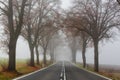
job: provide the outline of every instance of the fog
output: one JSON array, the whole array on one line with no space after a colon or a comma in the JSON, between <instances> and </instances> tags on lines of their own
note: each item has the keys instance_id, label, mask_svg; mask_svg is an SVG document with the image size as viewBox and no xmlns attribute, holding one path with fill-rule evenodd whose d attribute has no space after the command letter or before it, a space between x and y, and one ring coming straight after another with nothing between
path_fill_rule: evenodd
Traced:
<instances>
[{"instance_id":1,"label":"fog","mask_svg":"<svg viewBox=\"0 0 120 80\"><path fill-rule=\"evenodd\" d=\"M71 52L69 48L70 47L65 46L63 47L58 47L55 52L56 54L55 53L56 59L54 60L59 61L71 61L72 58L70 57L72 57Z\"/></svg>"},{"instance_id":2,"label":"fog","mask_svg":"<svg viewBox=\"0 0 120 80\"><path fill-rule=\"evenodd\" d=\"M99 56L100 64L105 64L116 65L120 65L120 61L119 63L120 59L120 40L119 35L117 39L116 37L116 40L107 42L103 44L100 44L99 49ZM65 60L70 61L71 59L71 51L67 45L62 45L64 46L58 46L55 51L56 60L58 61L59 60ZM31 56L30 55L30 54L27 42L23 39L21 37L18 41L17 50L17 58L22 58L22 59L24 58L25 59ZM87 62L88 63L93 63L94 61L94 49L92 48L87 48L86 56ZM77 57L76 58L77 62L82 62L81 50L80 52L78 49L77 53ZM40 58L41 60L42 58L42 54Z\"/></svg>"},{"instance_id":3,"label":"fog","mask_svg":"<svg viewBox=\"0 0 120 80\"><path fill-rule=\"evenodd\" d=\"M117 40L107 42L103 45L102 43L99 47L99 56L100 64L104 64L115 65L120 65L120 61L119 63L120 59L120 40L119 36L115 39ZM27 41L26 41L21 37L20 37L17 43L17 50L16 50L17 52L16 57L17 55L17 59L27 59L31 56L30 55L28 44ZM70 61L71 59L71 51L67 45L63 45L65 46L58 46L55 51L55 54L56 58L54 58L58 61L59 60L65 60ZM93 53L94 49L92 48L87 48L86 56L87 62L88 63L94 63L94 51ZM82 62L81 50L80 52L78 49L77 53L77 57L76 58L77 62ZM4 51L0 51L0 56L3 58L7 56L7 55ZM40 56L40 60L42 60L43 56L42 58L42 53L39 54L41 54ZM48 59L50 58L48 55ZM2 54L3 53L5 54Z\"/></svg>"}]
</instances>

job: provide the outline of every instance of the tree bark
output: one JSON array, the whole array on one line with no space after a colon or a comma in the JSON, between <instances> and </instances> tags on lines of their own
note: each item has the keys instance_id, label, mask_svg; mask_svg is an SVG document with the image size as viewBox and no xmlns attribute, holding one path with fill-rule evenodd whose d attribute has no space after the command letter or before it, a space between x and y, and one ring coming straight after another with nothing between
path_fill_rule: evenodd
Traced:
<instances>
[{"instance_id":1,"label":"tree bark","mask_svg":"<svg viewBox=\"0 0 120 80\"><path fill-rule=\"evenodd\" d=\"M99 57L98 48L98 44L99 44L98 40L94 40L94 71L99 72Z\"/></svg>"},{"instance_id":2,"label":"tree bark","mask_svg":"<svg viewBox=\"0 0 120 80\"><path fill-rule=\"evenodd\" d=\"M9 56L8 69L10 71L16 71L16 48L17 38L10 38L10 41L8 46L9 48L9 54L8 52Z\"/></svg>"},{"instance_id":3,"label":"tree bark","mask_svg":"<svg viewBox=\"0 0 120 80\"><path fill-rule=\"evenodd\" d=\"M40 64L39 59L39 55L38 46L36 46L35 50L36 48L36 60L38 66Z\"/></svg>"},{"instance_id":4,"label":"tree bark","mask_svg":"<svg viewBox=\"0 0 120 80\"><path fill-rule=\"evenodd\" d=\"M72 51L72 60L75 64L76 62L76 51Z\"/></svg>"},{"instance_id":5,"label":"tree bark","mask_svg":"<svg viewBox=\"0 0 120 80\"><path fill-rule=\"evenodd\" d=\"M47 65L46 58L46 49L44 49L43 58L43 62L45 67Z\"/></svg>"},{"instance_id":6,"label":"tree bark","mask_svg":"<svg viewBox=\"0 0 120 80\"><path fill-rule=\"evenodd\" d=\"M55 61L54 60L54 53L51 52L50 54L51 58L51 62Z\"/></svg>"},{"instance_id":7,"label":"tree bark","mask_svg":"<svg viewBox=\"0 0 120 80\"><path fill-rule=\"evenodd\" d=\"M30 61L30 66L34 67L35 66L34 59L34 46L33 48L32 43L31 45L29 41L30 54L30 58L31 56Z\"/></svg>"},{"instance_id":8,"label":"tree bark","mask_svg":"<svg viewBox=\"0 0 120 80\"><path fill-rule=\"evenodd\" d=\"M85 57L86 49L86 45L87 45L86 41L83 41L83 45L82 52L83 64L83 68L87 67L86 66L86 55Z\"/></svg>"},{"instance_id":9,"label":"tree bark","mask_svg":"<svg viewBox=\"0 0 120 80\"><path fill-rule=\"evenodd\" d=\"M71 44L72 48L71 46L72 52L72 60L75 64L76 62L76 50L77 52L76 45L76 38L74 38L72 42L72 46Z\"/></svg>"}]
</instances>

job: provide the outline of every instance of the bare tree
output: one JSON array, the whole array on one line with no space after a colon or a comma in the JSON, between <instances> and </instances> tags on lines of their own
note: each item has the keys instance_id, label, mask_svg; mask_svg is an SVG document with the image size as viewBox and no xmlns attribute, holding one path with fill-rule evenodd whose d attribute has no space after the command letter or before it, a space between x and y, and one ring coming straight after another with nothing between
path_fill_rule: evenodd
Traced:
<instances>
[{"instance_id":1,"label":"bare tree","mask_svg":"<svg viewBox=\"0 0 120 80\"><path fill-rule=\"evenodd\" d=\"M38 5L37 0L32 1L34 0L30 0L29 2L29 6L26 10L26 15L25 20L24 27L22 31L22 36L28 41L30 52L30 58L31 56L30 61L30 66L34 66L33 67L35 66L34 59L34 49L36 45L36 36L35 38L36 34L38 36L37 32L35 31L38 31L38 26L39 28L38 23L40 22L38 18L40 16L38 16L39 14L40 13L36 14L38 12L37 9L37 3ZM34 10L35 5L36 7ZM38 22L37 20L38 19Z\"/></svg>"},{"instance_id":2,"label":"bare tree","mask_svg":"<svg viewBox=\"0 0 120 80\"><path fill-rule=\"evenodd\" d=\"M37 42L37 44L43 48L44 52L43 54L44 58L43 57L44 61L43 59L44 63L45 66L46 64L46 52L49 46L50 47L50 51L52 53L50 53L52 61L53 59L53 52L54 54L53 50L54 52L53 47L51 43L52 39L54 34L57 33L58 29L59 31L58 22L58 12L57 11L59 10L57 10L59 7L59 0L55 0L54 2L54 0L52 1L56 4L52 6L48 12L49 13L45 15L48 17L44 18L46 21L44 21L43 29L42 30L40 34L39 35Z\"/></svg>"},{"instance_id":3,"label":"bare tree","mask_svg":"<svg viewBox=\"0 0 120 80\"><path fill-rule=\"evenodd\" d=\"M76 58L77 46L76 47L77 42L76 37L73 37L72 40L71 45L70 43L72 54L72 60L75 64L76 62Z\"/></svg>"},{"instance_id":4,"label":"bare tree","mask_svg":"<svg viewBox=\"0 0 120 80\"><path fill-rule=\"evenodd\" d=\"M58 46L61 45L62 42L60 38L59 31L61 29L58 29L53 35L50 40L49 43L48 48L50 52L51 60L53 63L55 60L55 55L56 55L55 51Z\"/></svg>"},{"instance_id":5,"label":"bare tree","mask_svg":"<svg viewBox=\"0 0 120 80\"><path fill-rule=\"evenodd\" d=\"M56 40L55 34L56 35L55 33L51 38L48 45L48 49L50 52L51 62L54 62L55 60L55 52L54 54L55 51L56 46L57 47L56 43L57 45ZM58 36L58 35L57 34L57 36Z\"/></svg>"},{"instance_id":6,"label":"bare tree","mask_svg":"<svg viewBox=\"0 0 120 80\"><path fill-rule=\"evenodd\" d=\"M67 28L63 31L66 33L68 44L69 42L69 47L71 48L72 56L72 62L76 63L74 62L76 62L76 58L77 46L77 42L76 29L73 29Z\"/></svg>"},{"instance_id":7,"label":"bare tree","mask_svg":"<svg viewBox=\"0 0 120 80\"><path fill-rule=\"evenodd\" d=\"M45 33L44 30L45 28L46 30L46 24L48 24L47 21L50 17L52 22L53 20L54 22L54 18L52 14L54 13L54 9L56 6L58 2L58 0L53 1L55 0L50 1L52 0L36 0L36 2L32 0L31 1L30 3L32 4L28 7L30 8L27 10L27 16L26 20L27 18L26 22L27 21L25 25L25 30L26 28L25 33L23 29L23 35L28 41L31 53L30 65L33 66L34 66L34 50L35 46L37 47L40 39L42 39L45 35L43 37L43 33ZM36 54L38 55L37 51ZM50 24L49 26L51 26ZM52 23L53 25L53 22Z\"/></svg>"},{"instance_id":8,"label":"bare tree","mask_svg":"<svg viewBox=\"0 0 120 80\"><path fill-rule=\"evenodd\" d=\"M16 71L16 43L19 36L20 35L23 23L24 12L26 5L27 0L17 1L19 0L10 0L6 1L0 1L0 4L4 6L4 7L1 6L0 8L2 12L2 15L3 13L5 18L6 16L6 20L7 22L8 23L4 24L7 29L9 33L8 32L9 37L9 41L8 45L9 51L9 57L8 70L11 71Z\"/></svg>"},{"instance_id":9,"label":"bare tree","mask_svg":"<svg viewBox=\"0 0 120 80\"><path fill-rule=\"evenodd\" d=\"M48 28L48 29L45 30L44 33L45 31L44 37L40 39L40 43L39 43L41 47L42 45L43 51L44 49L43 56L43 61L45 66L47 64L46 59L46 52L48 48L49 43L52 37L56 31L56 30Z\"/></svg>"},{"instance_id":10,"label":"bare tree","mask_svg":"<svg viewBox=\"0 0 120 80\"><path fill-rule=\"evenodd\" d=\"M48 48L50 51L51 60L52 62L55 61L55 53L54 53L57 46L61 44L61 41L59 39L59 35L60 37L59 32L60 31L64 30L63 29L64 24L63 23L63 19L62 21L63 17L62 14L63 16L63 9L59 7L53 11L56 13L54 14L55 26L56 26L55 33L53 32L54 33L51 39L50 40L48 47Z\"/></svg>"},{"instance_id":11,"label":"bare tree","mask_svg":"<svg viewBox=\"0 0 120 80\"><path fill-rule=\"evenodd\" d=\"M55 52L54 42L52 41L54 41L53 37L52 37L49 43L48 48L50 52L51 62L55 61L54 60L54 50Z\"/></svg>"},{"instance_id":12,"label":"bare tree","mask_svg":"<svg viewBox=\"0 0 120 80\"><path fill-rule=\"evenodd\" d=\"M112 35L111 32L112 34L111 30L115 27L119 25L118 17L119 17L118 15L119 9L115 2L112 0L108 0L105 2L104 2L100 0L96 0L86 1L77 0L75 1L79 1L74 4L76 4L74 8L74 12L72 12L76 14L72 15L69 15L70 18L71 16L71 22L69 17L67 25L68 24L69 26L77 28L77 29L86 33L90 36L91 36L92 39L94 44L94 70L98 72L99 70L99 57L98 48L99 42L105 39L109 39Z\"/></svg>"},{"instance_id":13,"label":"bare tree","mask_svg":"<svg viewBox=\"0 0 120 80\"><path fill-rule=\"evenodd\" d=\"M89 34L88 36L85 32L81 32L80 35L80 41L81 39L80 43L82 46L82 53L83 63L83 67L86 68L86 54L85 56L87 46L90 41L90 39Z\"/></svg>"},{"instance_id":14,"label":"bare tree","mask_svg":"<svg viewBox=\"0 0 120 80\"><path fill-rule=\"evenodd\" d=\"M75 62L76 62L76 54L78 47L79 44L80 48L82 48L82 52L83 64L84 69L86 66L86 58L85 54L87 46L87 44L88 44L90 39L89 35L88 35L84 32L82 32L78 30L75 29L77 28L73 29L73 27L71 31L70 28L69 30L72 34L71 36L68 31L67 29L67 32L66 32L68 37L66 38L68 38L69 46L71 47L72 55L72 61ZM69 28L71 27L66 28L68 29Z\"/></svg>"}]
</instances>

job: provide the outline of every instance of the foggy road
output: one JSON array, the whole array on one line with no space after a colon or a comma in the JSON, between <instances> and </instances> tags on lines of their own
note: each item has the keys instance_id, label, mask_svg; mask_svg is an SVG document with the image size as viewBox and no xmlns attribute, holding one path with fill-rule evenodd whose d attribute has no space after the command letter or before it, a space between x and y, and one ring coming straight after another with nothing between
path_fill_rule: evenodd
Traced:
<instances>
[{"instance_id":1,"label":"foggy road","mask_svg":"<svg viewBox=\"0 0 120 80\"><path fill-rule=\"evenodd\" d=\"M41 70L35 73L31 74L30 75L19 78L18 78L12 80L109 80L111 79L106 79L97 75L94 74L86 71L77 67L71 63L69 62L59 62L43 70Z\"/></svg>"}]
</instances>

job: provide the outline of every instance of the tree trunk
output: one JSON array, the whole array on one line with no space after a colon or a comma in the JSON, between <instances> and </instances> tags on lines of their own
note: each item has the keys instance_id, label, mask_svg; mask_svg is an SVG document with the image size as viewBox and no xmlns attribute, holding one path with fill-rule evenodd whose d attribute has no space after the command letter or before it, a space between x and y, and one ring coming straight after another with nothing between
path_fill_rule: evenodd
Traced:
<instances>
[{"instance_id":1,"label":"tree trunk","mask_svg":"<svg viewBox=\"0 0 120 80\"><path fill-rule=\"evenodd\" d=\"M34 59L34 46L33 48L32 44L29 43L30 53L30 66L34 67L35 66Z\"/></svg>"},{"instance_id":2,"label":"tree trunk","mask_svg":"<svg viewBox=\"0 0 120 80\"><path fill-rule=\"evenodd\" d=\"M51 62L55 61L54 60L54 48L51 44L50 48L50 52Z\"/></svg>"},{"instance_id":3,"label":"tree trunk","mask_svg":"<svg viewBox=\"0 0 120 80\"><path fill-rule=\"evenodd\" d=\"M36 46L35 50L36 48L36 60L38 66L40 64L39 59L39 55L38 46Z\"/></svg>"},{"instance_id":4,"label":"tree trunk","mask_svg":"<svg viewBox=\"0 0 120 80\"><path fill-rule=\"evenodd\" d=\"M85 57L86 49L86 45L87 45L86 41L83 41L83 45L82 52L83 64L83 68L87 67L86 66L86 55Z\"/></svg>"},{"instance_id":5,"label":"tree trunk","mask_svg":"<svg viewBox=\"0 0 120 80\"><path fill-rule=\"evenodd\" d=\"M74 38L72 42L72 46L71 44L72 48L71 46L72 52L72 60L75 64L76 62L76 50L77 52L76 45L76 38Z\"/></svg>"},{"instance_id":6,"label":"tree trunk","mask_svg":"<svg viewBox=\"0 0 120 80\"><path fill-rule=\"evenodd\" d=\"M98 48L98 44L99 44L98 40L94 40L94 71L99 72L99 57Z\"/></svg>"},{"instance_id":7,"label":"tree trunk","mask_svg":"<svg viewBox=\"0 0 120 80\"><path fill-rule=\"evenodd\" d=\"M76 51L73 51L72 54L72 60L75 64L76 62Z\"/></svg>"},{"instance_id":8,"label":"tree trunk","mask_svg":"<svg viewBox=\"0 0 120 80\"><path fill-rule=\"evenodd\" d=\"M43 62L45 67L47 65L46 58L46 49L44 49L43 58Z\"/></svg>"},{"instance_id":9,"label":"tree trunk","mask_svg":"<svg viewBox=\"0 0 120 80\"><path fill-rule=\"evenodd\" d=\"M54 60L54 53L51 52L50 54L51 58L51 62L55 61Z\"/></svg>"},{"instance_id":10,"label":"tree trunk","mask_svg":"<svg viewBox=\"0 0 120 80\"><path fill-rule=\"evenodd\" d=\"M10 71L16 71L16 48L17 38L10 38L9 47L8 45L9 49L9 56L8 69Z\"/></svg>"}]
</instances>

